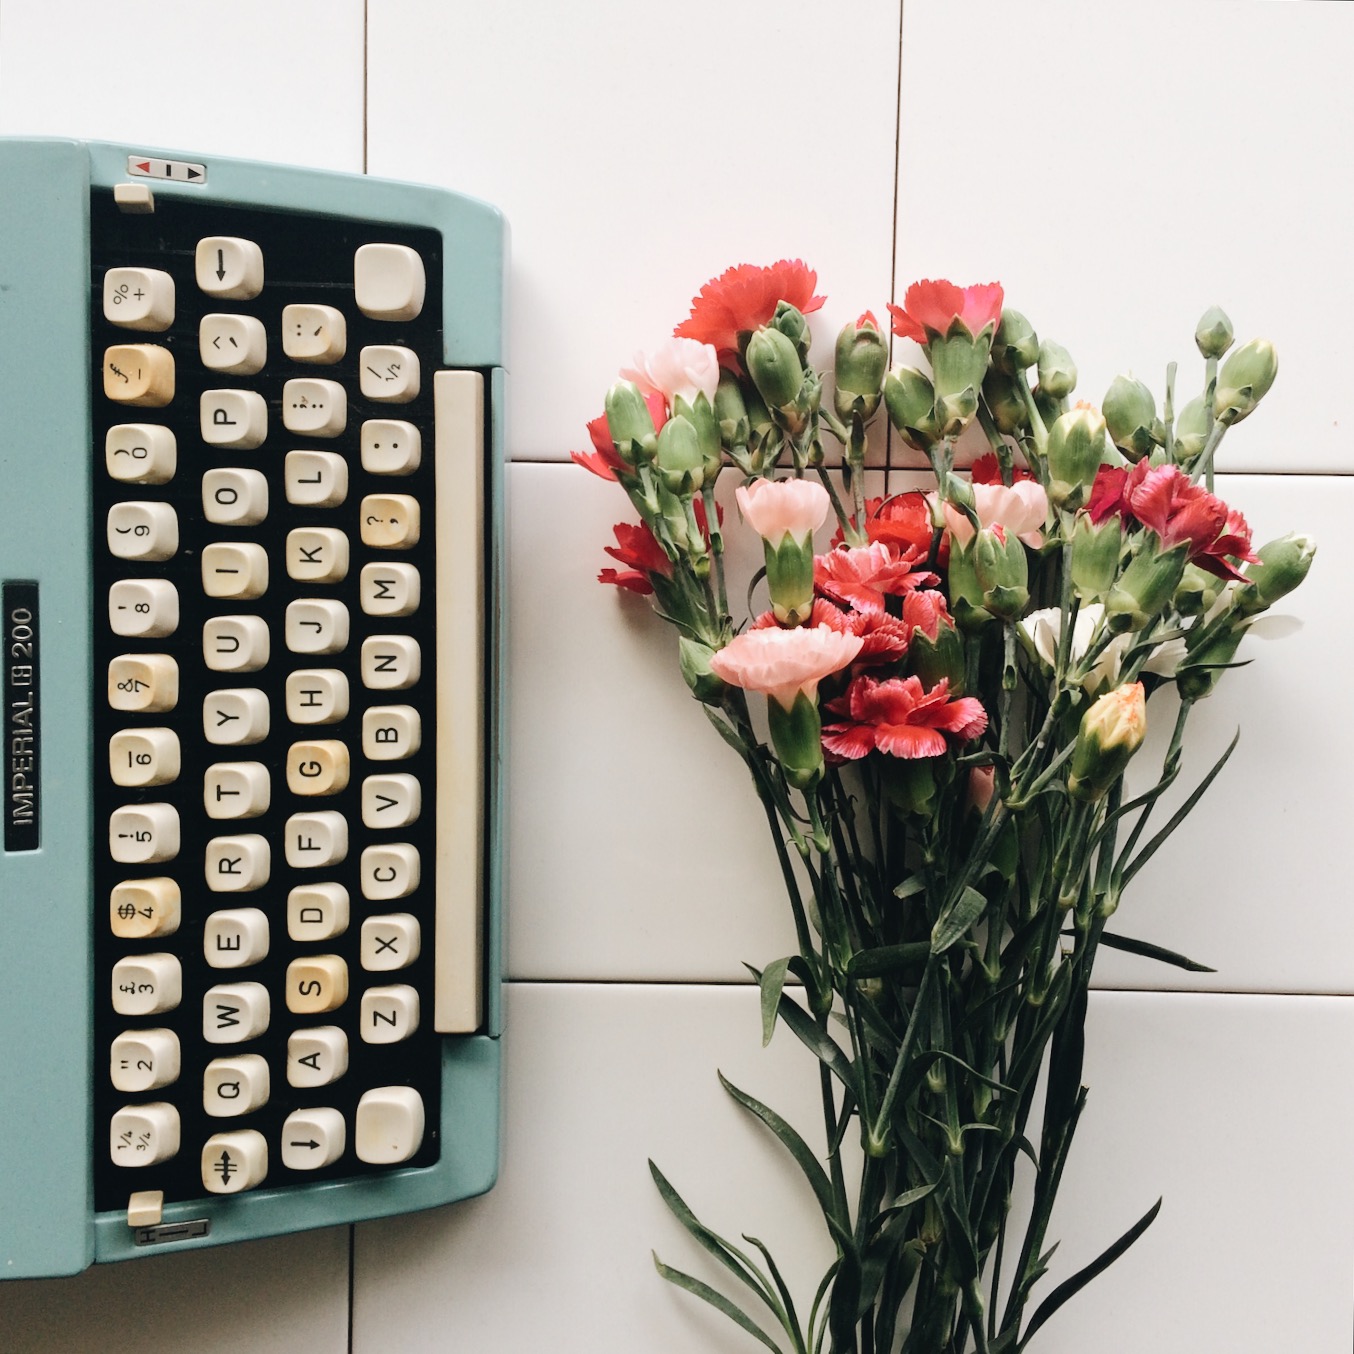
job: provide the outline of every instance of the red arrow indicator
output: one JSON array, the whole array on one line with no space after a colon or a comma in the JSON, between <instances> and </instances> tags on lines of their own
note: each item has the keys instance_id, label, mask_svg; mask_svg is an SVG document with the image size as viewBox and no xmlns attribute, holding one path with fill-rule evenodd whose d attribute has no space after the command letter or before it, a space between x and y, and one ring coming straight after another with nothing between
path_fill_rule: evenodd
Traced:
<instances>
[{"instance_id":1,"label":"red arrow indicator","mask_svg":"<svg viewBox=\"0 0 1354 1354\"><path fill-rule=\"evenodd\" d=\"M137 163L136 168L145 173L150 173L150 166L149 161L142 161Z\"/></svg>"}]
</instances>

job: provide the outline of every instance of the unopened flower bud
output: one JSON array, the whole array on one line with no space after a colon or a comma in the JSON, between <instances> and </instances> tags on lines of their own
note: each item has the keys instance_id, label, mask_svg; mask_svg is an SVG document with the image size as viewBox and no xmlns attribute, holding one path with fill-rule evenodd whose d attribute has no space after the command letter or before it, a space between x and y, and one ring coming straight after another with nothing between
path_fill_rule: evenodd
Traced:
<instances>
[{"instance_id":1,"label":"unopened flower bud","mask_svg":"<svg viewBox=\"0 0 1354 1354\"><path fill-rule=\"evenodd\" d=\"M910 445L919 450L928 450L938 437L934 416L935 393L931 381L924 373L913 367L899 366L884 379L883 396L891 424Z\"/></svg>"},{"instance_id":2,"label":"unopened flower bud","mask_svg":"<svg viewBox=\"0 0 1354 1354\"><path fill-rule=\"evenodd\" d=\"M717 477L723 465L720 429L712 407L705 393L701 391L696 394L694 403L689 403L681 394L675 397L673 403L673 414L686 418L696 430L702 456L704 477L712 481Z\"/></svg>"},{"instance_id":3,"label":"unopened flower bud","mask_svg":"<svg viewBox=\"0 0 1354 1354\"><path fill-rule=\"evenodd\" d=\"M1182 464L1187 464L1201 453L1206 444L1209 428L1209 413L1202 395L1189 401L1181 410L1177 416L1174 429L1176 458Z\"/></svg>"},{"instance_id":4,"label":"unopened flower bud","mask_svg":"<svg viewBox=\"0 0 1354 1354\"><path fill-rule=\"evenodd\" d=\"M1049 431L1047 450L1049 499L1055 507L1073 510L1084 505L1097 475L1105 449L1106 420L1093 409L1079 407L1059 417Z\"/></svg>"},{"instance_id":5,"label":"unopened flower bud","mask_svg":"<svg viewBox=\"0 0 1354 1354\"><path fill-rule=\"evenodd\" d=\"M947 680L949 693L952 698L965 694L965 656L963 640L954 624L947 619L940 624L934 642L920 627L913 631L908 644L907 657L907 671L918 677L926 690L931 690L943 679Z\"/></svg>"},{"instance_id":6,"label":"unopened flower bud","mask_svg":"<svg viewBox=\"0 0 1354 1354\"><path fill-rule=\"evenodd\" d=\"M807 357L812 338L808 323L803 313L790 303L782 300L778 303L770 323L773 328L791 340L802 362Z\"/></svg>"},{"instance_id":7,"label":"unopened flower bud","mask_svg":"<svg viewBox=\"0 0 1354 1354\"><path fill-rule=\"evenodd\" d=\"M1300 585L1306 577L1314 558L1316 544L1313 538L1304 534L1291 533L1261 547L1256 551L1260 559L1247 565L1245 572L1251 584L1238 590L1237 600L1243 615L1252 615L1269 607Z\"/></svg>"},{"instance_id":8,"label":"unopened flower bud","mask_svg":"<svg viewBox=\"0 0 1354 1354\"><path fill-rule=\"evenodd\" d=\"M879 405L888 359L887 345L872 314L866 311L855 323L844 326L837 339L834 364L835 378L834 406L838 417L846 421L857 412L865 419L872 417Z\"/></svg>"},{"instance_id":9,"label":"unopened flower bud","mask_svg":"<svg viewBox=\"0 0 1354 1354\"><path fill-rule=\"evenodd\" d=\"M1189 654L1187 661L1178 668L1176 676L1177 688L1181 697L1197 701L1211 694L1222 674L1231 663L1247 627L1243 623L1229 627Z\"/></svg>"},{"instance_id":10,"label":"unopened flower bud","mask_svg":"<svg viewBox=\"0 0 1354 1354\"><path fill-rule=\"evenodd\" d=\"M1106 426L1111 440L1131 460L1136 462L1150 453L1158 440L1157 433L1159 426L1154 396L1146 384L1121 374L1115 378L1103 400L1102 409Z\"/></svg>"},{"instance_id":11,"label":"unopened flower bud","mask_svg":"<svg viewBox=\"0 0 1354 1354\"><path fill-rule=\"evenodd\" d=\"M1256 339L1233 351L1226 359L1219 373L1214 401L1214 415L1217 420L1228 425L1241 421L1251 413L1271 387L1277 373L1277 355L1273 346L1268 340Z\"/></svg>"},{"instance_id":12,"label":"unopened flower bud","mask_svg":"<svg viewBox=\"0 0 1354 1354\"><path fill-rule=\"evenodd\" d=\"M1022 395L1013 378L992 366L983 380L982 395L992 415L994 424L1001 433L1015 437L1024 432L1028 425L1028 412Z\"/></svg>"},{"instance_id":13,"label":"unopened flower bud","mask_svg":"<svg viewBox=\"0 0 1354 1354\"><path fill-rule=\"evenodd\" d=\"M704 478L704 459L697 429L687 417L676 415L666 422L658 435L655 462L666 488L674 495L688 494L700 489Z\"/></svg>"},{"instance_id":14,"label":"unopened flower bud","mask_svg":"<svg viewBox=\"0 0 1354 1354\"><path fill-rule=\"evenodd\" d=\"M629 464L635 464L641 453L652 456L655 445L655 432L653 418L638 387L630 380L618 381L608 390L605 401L605 411L608 428L618 454Z\"/></svg>"},{"instance_id":15,"label":"unopened flower bud","mask_svg":"<svg viewBox=\"0 0 1354 1354\"><path fill-rule=\"evenodd\" d=\"M1142 630L1157 616L1172 598L1182 577L1189 548L1188 544L1182 544L1168 551L1159 552L1145 547L1131 562L1106 599L1106 622L1114 633Z\"/></svg>"},{"instance_id":16,"label":"unopened flower bud","mask_svg":"<svg viewBox=\"0 0 1354 1354\"><path fill-rule=\"evenodd\" d=\"M803 790L811 788L822 775L821 723L817 703L801 690L788 711L774 696L767 700L768 726L773 747L791 786Z\"/></svg>"},{"instance_id":17,"label":"unopened flower bud","mask_svg":"<svg viewBox=\"0 0 1354 1354\"><path fill-rule=\"evenodd\" d=\"M727 689L725 682L712 671L709 664L714 652L709 646L683 635L679 640L679 664L682 675L694 697L705 704L718 705Z\"/></svg>"},{"instance_id":18,"label":"unopened flower bud","mask_svg":"<svg viewBox=\"0 0 1354 1354\"><path fill-rule=\"evenodd\" d=\"M1107 693L1094 702L1082 718L1072 759L1068 785L1069 794L1088 803L1100 799L1123 772L1144 738L1146 730L1145 697L1142 684L1134 681Z\"/></svg>"},{"instance_id":19,"label":"unopened flower bud","mask_svg":"<svg viewBox=\"0 0 1354 1354\"><path fill-rule=\"evenodd\" d=\"M1039 360L1039 344L1036 334L1028 320L1020 312L1010 309L1004 309L993 340L991 357L994 366L1004 374L1012 376L1027 369Z\"/></svg>"},{"instance_id":20,"label":"unopened flower bud","mask_svg":"<svg viewBox=\"0 0 1354 1354\"><path fill-rule=\"evenodd\" d=\"M1231 346L1233 341L1233 328L1229 317L1219 307L1213 306L1200 319L1195 332L1195 342L1202 356L1206 358L1221 358Z\"/></svg>"},{"instance_id":21,"label":"unopened flower bud","mask_svg":"<svg viewBox=\"0 0 1354 1354\"><path fill-rule=\"evenodd\" d=\"M1112 515L1099 525L1094 525L1087 514L1079 513L1072 531L1071 574L1073 585L1083 602L1100 601L1107 595L1116 580L1123 543L1122 523L1118 515Z\"/></svg>"},{"instance_id":22,"label":"unopened flower bud","mask_svg":"<svg viewBox=\"0 0 1354 1354\"><path fill-rule=\"evenodd\" d=\"M1013 620L1022 615L1029 601L1028 582L1028 562L1023 544L1014 533L1008 533L999 527L983 527L976 534L973 546L973 563L978 582L982 589L982 604L987 611L999 619Z\"/></svg>"},{"instance_id":23,"label":"unopened flower bud","mask_svg":"<svg viewBox=\"0 0 1354 1354\"><path fill-rule=\"evenodd\" d=\"M1069 353L1062 345L1046 340L1040 346L1038 356L1038 369L1039 389L1054 400L1065 398L1075 389L1077 378L1077 369Z\"/></svg>"},{"instance_id":24,"label":"unopened flower bud","mask_svg":"<svg viewBox=\"0 0 1354 1354\"><path fill-rule=\"evenodd\" d=\"M1221 580L1192 564L1187 564L1172 600L1173 607L1183 617L1201 615L1210 609L1219 596L1222 585Z\"/></svg>"},{"instance_id":25,"label":"unopened flower bud","mask_svg":"<svg viewBox=\"0 0 1354 1354\"><path fill-rule=\"evenodd\" d=\"M984 589L978 578L974 560L976 539L963 546L952 540L947 572L951 611L959 627L966 632L973 633L995 618L986 608L983 601Z\"/></svg>"},{"instance_id":26,"label":"unopened flower bud","mask_svg":"<svg viewBox=\"0 0 1354 1354\"><path fill-rule=\"evenodd\" d=\"M764 327L755 332L749 341L746 356L747 369L756 387L769 409L778 410L793 404L803 385L804 370L795 344L778 329Z\"/></svg>"},{"instance_id":27,"label":"unopened flower bud","mask_svg":"<svg viewBox=\"0 0 1354 1354\"><path fill-rule=\"evenodd\" d=\"M724 442L746 442L750 429L747 406L740 381L732 372L721 370L714 400L714 413Z\"/></svg>"}]
</instances>

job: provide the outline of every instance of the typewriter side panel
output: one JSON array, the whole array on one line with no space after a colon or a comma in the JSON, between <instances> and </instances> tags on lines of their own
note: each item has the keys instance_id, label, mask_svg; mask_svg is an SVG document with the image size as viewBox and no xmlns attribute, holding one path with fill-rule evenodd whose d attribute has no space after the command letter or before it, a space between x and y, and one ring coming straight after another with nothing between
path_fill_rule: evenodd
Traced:
<instances>
[{"instance_id":1,"label":"typewriter side panel","mask_svg":"<svg viewBox=\"0 0 1354 1354\"><path fill-rule=\"evenodd\" d=\"M83 146L61 141L0 142L0 443L0 580L4 585L4 846L0 853L0 1278L77 1273L93 1259L90 1165L91 1107L91 832L90 526L89 513L88 157Z\"/></svg>"}]
</instances>

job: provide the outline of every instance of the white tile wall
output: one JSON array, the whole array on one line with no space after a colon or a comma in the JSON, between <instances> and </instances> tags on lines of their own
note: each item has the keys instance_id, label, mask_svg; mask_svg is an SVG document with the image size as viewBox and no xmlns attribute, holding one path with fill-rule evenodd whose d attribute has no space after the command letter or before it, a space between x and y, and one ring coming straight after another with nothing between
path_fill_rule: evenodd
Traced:
<instances>
[{"instance_id":1,"label":"white tile wall","mask_svg":"<svg viewBox=\"0 0 1354 1354\"><path fill-rule=\"evenodd\" d=\"M651 1191L644 1160L652 1154L712 1225L777 1240L802 1290L823 1262L823 1243L779 1153L718 1089L717 1065L815 1135L804 1060L783 1032L762 1052L754 998L738 965L788 952L790 935L756 801L670 667L670 642L637 603L593 582L621 495L562 461L621 361L670 330L701 281L731 262L803 254L828 294L821 336L919 275L1001 281L1041 329L1073 346L1090 399L1125 365L1155 384L1169 355L1195 380L1192 324L1212 301L1280 345L1282 374L1266 406L1225 443L1223 491L1265 536L1303 525L1323 541L1295 636L1263 645L1199 712L1187 770L1202 772L1241 722L1242 744L1192 824L1139 879L1116 924L1216 966L1217 975L1184 975L1111 954L1101 972L1093 999L1087 1072L1092 1097L1069 1175L1055 1278L1078 1266L1164 1193L1163 1215L1131 1253L1045 1329L1039 1354L1294 1350L1338 1354L1350 1349L1354 1181L1341 1131L1353 1111L1342 1056L1353 1036L1354 932L1340 858L1351 737L1344 711L1351 443L1339 423L1350 278L1342 263L1349 190L1332 134L1353 112L1344 73L1354 9L1328 4L906 0L900 91L897 0L687 5L680 13L598 0L571 7L394 0L199 6L0 2L0 131L104 137L352 169L371 172L443 183L497 201L512 223L510 963L504 1172L494 1193L465 1206L355 1229L343 1230L143 1263L49 1283L0 1284L0 1345L19 1354L188 1347L253 1354L285 1348L382 1354L467 1347L739 1351L747 1339L656 1279L647 1252L713 1279Z\"/></svg>"}]
</instances>

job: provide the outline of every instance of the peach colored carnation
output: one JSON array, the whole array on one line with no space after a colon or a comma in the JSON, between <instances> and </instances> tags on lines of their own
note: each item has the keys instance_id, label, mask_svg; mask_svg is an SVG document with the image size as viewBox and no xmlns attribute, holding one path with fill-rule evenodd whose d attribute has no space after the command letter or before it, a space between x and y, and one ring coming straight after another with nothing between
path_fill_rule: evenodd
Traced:
<instances>
[{"instance_id":1,"label":"peach colored carnation","mask_svg":"<svg viewBox=\"0 0 1354 1354\"><path fill-rule=\"evenodd\" d=\"M772 480L756 479L750 485L736 489L736 499L743 517L759 535L773 546L778 546L786 534L796 541L802 541L822 526L830 506L830 496L821 484L805 479Z\"/></svg>"},{"instance_id":2,"label":"peach colored carnation","mask_svg":"<svg viewBox=\"0 0 1354 1354\"><path fill-rule=\"evenodd\" d=\"M816 699L819 681L847 666L859 653L864 640L858 635L843 633L824 625L791 628L750 630L738 636L713 656L709 666L725 682L747 690L762 692L777 700L784 709L789 710L802 690L811 700Z\"/></svg>"},{"instance_id":3,"label":"peach colored carnation","mask_svg":"<svg viewBox=\"0 0 1354 1354\"><path fill-rule=\"evenodd\" d=\"M998 484L972 484L974 506L981 524L985 527L1000 525L1008 532L1013 533L1025 544L1036 549L1042 546L1048 508L1045 490L1034 480L1021 480L1009 487ZM955 540L965 546L975 533L967 517L947 503L945 509L947 524Z\"/></svg>"}]
</instances>

